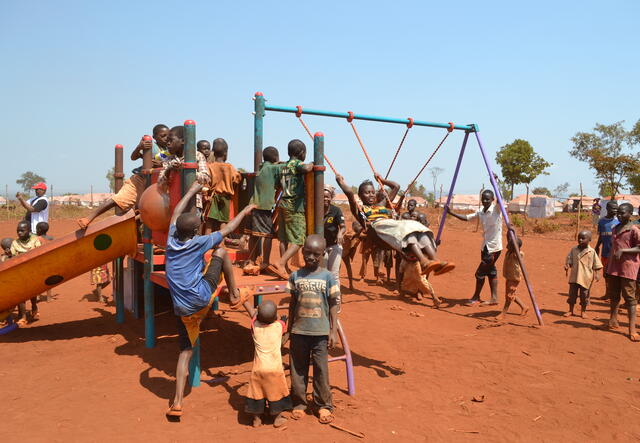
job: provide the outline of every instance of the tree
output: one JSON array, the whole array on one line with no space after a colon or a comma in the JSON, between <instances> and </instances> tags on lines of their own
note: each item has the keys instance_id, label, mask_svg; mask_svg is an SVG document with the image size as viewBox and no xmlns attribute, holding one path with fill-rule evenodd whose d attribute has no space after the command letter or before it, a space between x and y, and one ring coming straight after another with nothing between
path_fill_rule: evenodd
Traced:
<instances>
[{"instance_id":1,"label":"tree","mask_svg":"<svg viewBox=\"0 0 640 443\"><path fill-rule=\"evenodd\" d=\"M544 187L537 187L533 189L532 192L535 195L545 195L551 197L552 197L552 193L551 192L548 188Z\"/></svg>"},{"instance_id":2,"label":"tree","mask_svg":"<svg viewBox=\"0 0 640 443\"><path fill-rule=\"evenodd\" d=\"M114 178L115 171L115 167L112 167L112 168L108 170L106 174L106 178L109 184L109 188L111 193L115 192L115 176Z\"/></svg>"},{"instance_id":3,"label":"tree","mask_svg":"<svg viewBox=\"0 0 640 443\"><path fill-rule=\"evenodd\" d=\"M497 163L501 166L504 182L510 186L510 193L513 197L513 189L516 184L529 184L541 174L548 175L544 170L552 165L539 156L527 140L517 139L511 143L504 146L499 149L496 156Z\"/></svg>"},{"instance_id":4,"label":"tree","mask_svg":"<svg viewBox=\"0 0 640 443\"><path fill-rule=\"evenodd\" d=\"M429 204L435 207L436 198L434 193L430 192L427 195L426 200Z\"/></svg>"},{"instance_id":5,"label":"tree","mask_svg":"<svg viewBox=\"0 0 640 443\"><path fill-rule=\"evenodd\" d=\"M437 193L437 186L438 176L442 174L444 171L444 169L439 167L432 167L434 168L429 168L429 172L430 172L432 178L433 188L433 195L435 196Z\"/></svg>"},{"instance_id":6,"label":"tree","mask_svg":"<svg viewBox=\"0 0 640 443\"><path fill-rule=\"evenodd\" d=\"M559 185L554 188L552 196L557 198L565 196L568 191L570 184L567 182L564 183Z\"/></svg>"},{"instance_id":7,"label":"tree","mask_svg":"<svg viewBox=\"0 0 640 443\"><path fill-rule=\"evenodd\" d=\"M36 184L40 182L45 182L46 180L45 178L31 171L27 171L21 175L19 179L16 180L16 183L21 186L24 192L28 193L32 187Z\"/></svg>"},{"instance_id":8,"label":"tree","mask_svg":"<svg viewBox=\"0 0 640 443\"><path fill-rule=\"evenodd\" d=\"M588 163L589 167L594 171L603 196L616 196L625 181L629 186L634 186L629 181L636 173L640 165L640 156L634 152L634 147L640 143L640 119L630 131L626 131L622 121L607 125L596 123L593 132L578 132L571 140L574 146L569 150L570 155L581 161Z\"/></svg>"},{"instance_id":9,"label":"tree","mask_svg":"<svg viewBox=\"0 0 640 443\"><path fill-rule=\"evenodd\" d=\"M427 192L425 186L421 184L414 183L408 188L407 193L411 196L424 198L426 201L427 197Z\"/></svg>"}]
</instances>

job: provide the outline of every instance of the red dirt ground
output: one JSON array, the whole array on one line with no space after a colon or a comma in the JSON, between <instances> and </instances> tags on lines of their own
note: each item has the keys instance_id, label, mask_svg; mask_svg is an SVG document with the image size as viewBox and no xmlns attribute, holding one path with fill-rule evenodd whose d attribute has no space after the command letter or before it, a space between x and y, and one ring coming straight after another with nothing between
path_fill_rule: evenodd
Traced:
<instances>
[{"instance_id":1,"label":"red dirt ground","mask_svg":"<svg viewBox=\"0 0 640 443\"><path fill-rule=\"evenodd\" d=\"M536 323L533 313L524 319L511 314L506 325L495 327L486 319L497 311L491 308L469 308L456 304L472 293L473 273L479 259L480 233L473 233L471 224L453 223L445 234L439 255L459 264L454 272L431 280L439 294L454 303L442 310L431 309L429 301L420 304L399 300L390 289L373 286L370 281L356 282L356 293L345 293L342 320L354 355L357 396L348 397L343 363L331 363L337 425L365 434L367 441L625 441L640 439L640 373L635 369L640 349L621 333L598 329L607 317L606 306L596 299L591 306L593 319L563 318L567 286L562 264L573 242L528 235L524 239L524 251L546 326L541 329L530 327ZM158 441L197 440L238 441L347 441L359 439L317 422L311 415L298 422L290 421L282 431L267 425L255 430L242 412L242 393L251 368L252 348L247 315L233 311L206 323L202 337L203 380L210 380L221 371L230 376L226 382L204 383L187 394L182 423L168 423L163 415L173 392L177 349L174 320L169 313L157 317L158 347L151 349L144 348L143 321L130 318L122 326L115 323L114 307L82 299L91 289L87 274L55 289L56 300L41 305L41 320L0 338L2 394L0 413L5 431L25 441L41 440L74 441L139 440ZM51 235L60 235L72 229L72 220L53 221ZM14 235L15 221L0 223L0 236ZM604 293L602 281L592 291L596 297ZM485 396L484 402L472 402L473 396Z\"/></svg>"}]
</instances>

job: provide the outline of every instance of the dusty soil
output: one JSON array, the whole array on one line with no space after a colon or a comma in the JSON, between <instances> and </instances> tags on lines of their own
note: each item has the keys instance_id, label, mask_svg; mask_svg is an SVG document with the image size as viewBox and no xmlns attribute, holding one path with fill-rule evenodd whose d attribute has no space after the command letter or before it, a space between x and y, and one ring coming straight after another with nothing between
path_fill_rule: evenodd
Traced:
<instances>
[{"instance_id":1,"label":"dusty soil","mask_svg":"<svg viewBox=\"0 0 640 443\"><path fill-rule=\"evenodd\" d=\"M523 237L528 267L546 326L538 329L533 313L525 318L509 314L507 325L497 326L487 319L496 313L496 308L467 308L458 303L471 295L474 272L479 260L480 233L473 233L474 224L451 223L445 232L439 256L457 262L456 271L431 280L439 294L451 302L444 309L434 310L430 302L416 303L398 299L391 289L374 286L371 281L356 281L356 292L345 292L342 319L353 352L358 395L348 397L343 363L331 363L337 425L365 434L367 441L627 441L640 439L640 372L635 368L640 354L640 345L631 343L621 332L604 331L600 328L607 316L606 306L596 298L591 307L592 319L563 318L567 288L562 263L573 242L533 235ZM110 440L187 441L353 441L357 438L317 422L311 415L298 422L290 421L282 431L269 426L253 429L243 411L242 393L251 368L252 348L247 316L237 312L225 312L221 319L209 320L202 335L203 384L187 395L181 423L168 423L163 415L173 392L177 347L174 319L168 312L157 316L158 346L152 350L144 348L143 321L129 317L123 326L115 322L114 307L85 299L91 290L88 274L55 288L56 300L41 305L41 320L0 338L2 394L0 413L6 431L24 441L105 441ZM72 230L72 220L53 221L51 233L56 236ZM0 236L14 235L15 222L0 222ZM594 285L593 296L602 296L603 282ZM526 299L526 289L520 287L520 295Z\"/></svg>"}]
</instances>

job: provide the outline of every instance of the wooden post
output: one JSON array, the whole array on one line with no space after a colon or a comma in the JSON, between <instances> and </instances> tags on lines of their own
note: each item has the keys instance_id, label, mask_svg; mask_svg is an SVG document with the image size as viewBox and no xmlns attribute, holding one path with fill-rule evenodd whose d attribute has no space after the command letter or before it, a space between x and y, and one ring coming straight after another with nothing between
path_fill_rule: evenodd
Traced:
<instances>
[{"instance_id":1,"label":"wooden post","mask_svg":"<svg viewBox=\"0 0 640 443\"><path fill-rule=\"evenodd\" d=\"M438 201L438 206L442 205L442 198L443 190L443 186L441 183L440 187L440 191ZM440 224L440 220L442 215L442 211L440 210L437 211L438 217L438 225ZM440 207L437 209L441 209Z\"/></svg>"},{"instance_id":2,"label":"wooden post","mask_svg":"<svg viewBox=\"0 0 640 443\"><path fill-rule=\"evenodd\" d=\"M525 184L526 188L526 195L524 213L524 219L522 227L522 234L524 237L525 233L525 230L526 222L528 218L527 215L527 211L529 196L529 184Z\"/></svg>"},{"instance_id":3,"label":"wooden post","mask_svg":"<svg viewBox=\"0 0 640 443\"><path fill-rule=\"evenodd\" d=\"M582 202L583 196L583 192L582 183L580 183L580 198L578 206L578 211L576 227L576 236L575 234L576 241L580 231L581 211Z\"/></svg>"},{"instance_id":4,"label":"wooden post","mask_svg":"<svg viewBox=\"0 0 640 443\"><path fill-rule=\"evenodd\" d=\"M90 185L90 205L92 209L94 205L93 192L93 185Z\"/></svg>"}]
</instances>

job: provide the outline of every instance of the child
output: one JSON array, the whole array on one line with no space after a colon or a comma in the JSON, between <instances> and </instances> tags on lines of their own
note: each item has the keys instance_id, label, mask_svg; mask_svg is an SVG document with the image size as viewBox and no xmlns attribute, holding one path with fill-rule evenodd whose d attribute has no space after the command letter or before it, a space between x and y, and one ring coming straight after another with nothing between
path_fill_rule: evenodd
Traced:
<instances>
[{"instance_id":1,"label":"child","mask_svg":"<svg viewBox=\"0 0 640 443\"><path fill-rule=\"evenodd\" d=\"M3 251L3 255L0 256L0 263L5 261L12 257L11 250L11 246L13 242L13 238L3 238L1 241L0 245L1 245Z\"/></svg>"},{"instance_id":2,"label":"child","mask_svg":"<svg viewBox=\"0 0 640 443\"><path fill-rule=\"evenodd\" d=\"M100 302L101 301L106 304L108 300L107 296L102 294L102 290L110 284L111 278L109 270L108 265L105 264L100 266L93 269L90 274L90 284L96 286L92 293L95 295L96 301Z\"/></svg>"},{"instance_id":3,"label":"child","mask_svg":"<svg viewBox=\"0 0 640 443\"><path fill-rule=\"evenodd\" d=\"M278 233L281 246L281 259L275 264L269 265L268 269L279 277L286 280L288 276L286 269L289 259L296 254L304 242L306 231L304 174L313 170L313 163L303 164L306 157L306 146L302 141L295 139L289 142L288 147L289 159L280 171L280 187L282 191L279 207L279 228Z\"/></svg>"},{"instance_id":4,"label":"child","mask_svg":"<svg viewBox=\"0 0 640 443\"><path fill-rule=\"evenodd\" d=\"M416 298L416 300L421 301L425 295L430 295L433 300L434 306L437 310L440 306L442 301L435 293L434 289L428 280L428 276L423 274L420 269L420 264L416 257L409 253L402 257L398 273L398 290L401 296L407 294Z\"/></svg>"},{"instance_id":5,"label":"child","mask_svg":"<svg viewBox=\"0 0 640 443\"><path fill-rule=\"evenodd\" d=\"M199 140L196 145L197 151L201 153L208 162L210 161L211 147L210 143L206 140Z\"/></svg>"},{"instance_id":6,"label":"child","mask_svg":"<svg viewBox=\"0 0 640 443\"><path fill-rule=\"evenodd\" d=\"M333 408L328 369L328 351L336 342L340 289L332 274L320 266L325 250L325 240L321 235L313 234L306 238L303 249L304 267L292 273L287 284L287 289L291 295L288 332L291 338L290 350L291 394L293 405L292 418L297 419L304 417L307 406L306 394L308 379L309 365L313 360L313 399L318 409L318 418L320 423L326 424L333 421Z\"/></svg>"},{"instance_id":7,"label":"child","mask_svg":"<svg viewBox=\"0 0 640 443\"><path fill-rule=\"evenodd\" d=\"M445 210L447 214L463 221L468 221L475 217L479 217L483 228L483 242L481 250L481 262L475 273L476 283L475 291L473 295L465 304L470 307L479 302L482 305L490 306L498 304L498 296L497 292L498 286L497 270L495 265L499 257L502 250L502 214L499 208L493 203L494 199L494 193L490 190L484 190L481 195L481 202L483 207L479 210L470 214L460 215L453 212L445 204ZM484 283L485 277L488 278L491 291L491 297L490 301L480 302L480 296Z\"/></svg>"},{"instance_id":8,"label":"child","mask_svg":"<svg viewBox=\"0 0 640 443\"><path fill-rule=\"evenodd\" d=\"M36 234L39 238L41 242L41 244L44 244L54 239L53 237L48 235L49 225L47 222L39 222L36 226Z\"/></svg>"},{"instance_id":9,"label":"child","mask_svg":"<svg viewBox=\"0 0 640 443\"><path fill-rule=\"evenodd\" d=\"M416 210L417 205L417 201L414 199L410 199L407 203L407 212L404 212L401 217L402 219L413 220L417 220L418 218L418 214L419 214Z\"/></svg>"},{"instance_id":10,"label":"child","mask_svg":"<svg viewBox=\"0 0 640 443\"><path fill-rule=\"evenodd\" d=\"M197 235L200 225L200 218L194 213L183 213L189 205L191 200L203 186L195 181L189 190L177 205L171 218L166 247L166 277L177 320L180 352L176 373L176 392L171 406L166 414L169 419L182 416L182 404L189 363L192 355L192 349L198 339L200 324L212 305L221 275L223 272L233 306L238 307L248 295L246 291L237 291L231 261L224 248L215 249L204 275L204 254L209 250L219 245L225 236L237 229L245 215L253 209L254 205L248 205L226 226L219 231L203 236Z\"/></svg>"},{"instance_id":11,"label":"child","mask_svg":"<svg viewBox=\"0 0 640 443\"><path fill-rule=\"evenodd\" d=\"M22 220L17 224L17 232L18 238L13 241L10 248L10 253L12 257L25 253L37 247L41 246L41 242L36 235L31 233L29 222ZM26 302L18 304L18 314L19 318L17 322L18 326L24 326L27 322ZM37 296L30 299L31 305L30 317L33 322L39 319L37 303Z\"/></svg>"},{"instance_id":12,"label":"child","mask_svg":"<svg viewBox=\"0 0 640 443\"><path fill-rule=\"evenodd\" d=\"M210 209L207 215L208 229L215 231L229 221L231 199L235 193L235 186L241 182L241 176L234 166L226 162L228 153L228 146L225 140L221 138L218 138L213 141L213 162L209 164L210 175L216 179L212 181L211 192Z\"/></svg>"},{"instance_id":13,"label":"child","mask_svg":"<svg viewBox=\"0 0 640 443\"><path fill-rule=\"evenodd\" d=\"M593 199L592 212L592 222L593 226L597 226L599 222L601 210L600 198L595 198Z\"/></svg>"},{"instance_id":14,"label":"child","mask_svg":"<svg viewBox=\"0 0 640 443\"><path fill-rule=\"evenodd\" d=\"M571 249L566 259L565 267L565 271L571 270L569 281L569 299L568 297L569 311L563 315L567 317L574 315L574 306L579 294L581 309L581 318L587 318L586 309L589 303L589 292L594 279L599 282L600 278L599 271L603 266L595 250L589 246L592 236L591 231L581 231L578 235L578 245Z\"/></svg>"},{"instance_id":15,"label":"child","mask_svg":"<svg viewBox=\"0 0 640 443\"><path fill-rule=\"evenodd\" d=\"M362 233L362 227L359 223L354 221L352 225L353 232L348 232L344 235L343 242L343 249L342 258L346 269L349 282L349 289L354 291L353 280L353 276L351 264L355 256L357 249L361 242L360 234Z\"/></svg>"},{"instance_id":16,"label":"child","mask_svg":"<svg viewBox=\"0 0 640 443\"><path fill-rule=\"evenodd\" d=\"M519 261L517 256L518 252L510 236L508 236L508 243L503 266L503 276L505 279L505 300L502 312L495 317L495 321L502 321L506 315L512 302L515 302L521 309L520 316L526 316L528 312L528 308L524 304L516 295L517 288L522 278L522 273ZM521 249L523 243L521 238L517 237L518 248L520 251L520 259L524 260L524 254Z\"/></svg>"},{"instance_id":17,"label":"child","mask_svg":"<svg viewBox=\"0 0 640 443\"><path fill-rule=\"evenodd\" d=\"M100 215L117 206L121 211L126 212L136 205L146 186L146 181L145 177L142 173L142 167L138 167L133 170L131 176L124 183L121 189L110 198L106 200L86 217L81 218L76 221L81 229L86 229L91 222ZM161 166L168 158L169 154L168 149L169 131L167 125L159 124L153 128L153 136L155 144L150 141L141 140L130 156L131 160L134 161L142 158L146 149L152 149L154 166Z\"/></svg>"},{"instance_id":18,"label":"child","mask_svg":"<svg viewBox=\"0 0 640 443\"><path fill-rule=\"evenodd\" d=\"M618 204L614 199L606 203L606 216L598 221L598 239L595 248L596 253L599 254L602 262L605 276L606 277L608 261L611 253L612 231L613 229L619 222L616 217L618 209ZM605 278L605 284L608 282ZM605 293L604 300L607 297Z\"/></svg>"},{"instance_id":19,"label":"child","mask_svg":"<svg viewBox=\"0 0 640 443\"><path fill-rule=\"evenodd\" d=\"M617 308L621 298L625 299L629 321L629 339L634 342L640 341L640 337L636 332L636 307L637 303L635 295L636 280L640 266L640 229L630 221L633 209L632 205L628 203L621 203L618 208L617 217L620 223L612 229L612 254L609 259L605 277L607 281L606 289L610 304L610 312L609 329L617 329L619 325L617 318L618 312Z\"/></svg>"},{"instance_id":20,"label":"child","mask_svg":"<svg viewBox=\"0 0 640 443\"><path fill-rule=\"evenodd\" d=\"M292 409L292 404L282 362L281 348L282 344L282 337L286 329L285 321L277 319L277 307L273 301L268 300L261 303L256 311L253 307L252 302L246 300L243 305L251 318L251 327L255 350L253 365L245 401L245 412L253 415L253 426L258 428L262 423L262 416L268 403L269 414L275 417L273 423L276 428L280 427L288 420L281 414L285 411Z\"/></svg>"},{"instance_id":21,"label":"child","mask_svg":"<svg viewBox=\"0 0 640 443\"><path fill-rule=\"evenodd\" d=\"M254 190L251 202L256 204L256 208L251 214L250 228L246 231L250 235L249 250L251 254L249 264L245 269L248 274L257 266L259 252L262 251L262 258L258 269L258 273L269 267L272 242L275 232L273 224L273 216L276 203L275 197L276 187L280 177L279 152L275 147L269 146L263 150L263 162L260 166L254 182Z\"/></svg>"}]
</instances>

